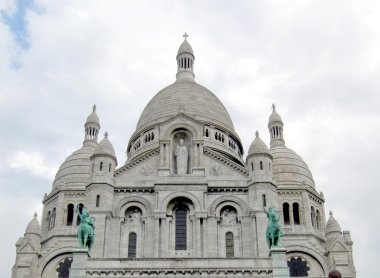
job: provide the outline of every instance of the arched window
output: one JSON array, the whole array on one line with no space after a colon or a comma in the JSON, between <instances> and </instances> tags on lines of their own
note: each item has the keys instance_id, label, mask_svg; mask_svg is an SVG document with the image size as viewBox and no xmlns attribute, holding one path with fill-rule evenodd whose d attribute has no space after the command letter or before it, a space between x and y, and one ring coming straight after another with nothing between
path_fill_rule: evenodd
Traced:
<instances>
[{"instance_id":1,"label":"arched window","mask_svg":"<svg viewBox=\"0 0 380 278\"><path fill-rule=\"evenodd\" d=\"M315 227L315 210L313 206L311 208L311 222L313 227Z\"/></svg>"},{"instance_id":2,"label":"arched window","mask_svg":"<svg viewBox=\"0 0 380 278\"><path fill-rule=\"evenodd\" d=\"M94 172L94 163L92 163L91 173L92 172Z\"/></svg>"},{"instance_id":3,"label":"arched window","mask_svg":"<svg viewBox=\"0 0 380 278\"><path fill-rule=\"evenodd\" d=\"M252 173L254 170L254 165L255 164L251 163L251 167Z\"/></svg>"},{"instance_id":4,"label":"arched window","mask_svg":"<svg viewBox=\"0 0 380 278\"><path fill-rule=\"evenodd\" d=\"M99 170L102 171L103 169L103 162L100 162L100 165Z\"/></svg>"},{"instance_id":5,"label":"arched window","mask_svg":"<svg viewBox=\"0 0 380 278\"><path fill-rule=\"evenodd\" d=\"M96 198L96 207L99 207L100 203L100 195L97 195Z\"/></svg>"},{"instance_id":6,"label":"arched window","mask_svg":"<svg viewBox=\"0 0 380 278\"><path fill-rule=\"evenodd\" d=\"M45 227L46 225L46 230L50 230L51 213L51 211L48 211L46 218L46 222Z\"/></svg>"},{"instance_id":7,"label":"arched window","mask_svg":"<svg viewBox=\"0 0 380 278\"><path fill-rule=\"evenodd\" d=\"M175 227L176 231L175 236L175 249L178 250L186 250L187 248L187 211L185 207L181 206L176 210L175 215Z\"/></svg>"},{"instance_id":8,"label":"arched window","mask_svg":"<svg viewBox=\"0 0 380 278\"><path fill-rule=\"evenodd\" d=\"M285 225L289 225L290 224L290 220L289 205L288 203L283 203L283 211L284 223Z\"/></svg>"},{"instance_id":9,"label":"arched window","mask_svg":"<svg viewBox=\"0 0 380 278\"><path fill-rule=\"evenodd\" d=\"M264 194L263 193L262 198L263 207L266 207L266 195Z\"/></svg>"},{"instance_id":10,"label":"arched window","mask_svg":"<svg viewBox=\"0 0 380 278\"><path fill-rule=\"evenodd\" d=\"M54 207L52 211L50 222L50 226L49 229L50 229L54 228L55 224L56 214L56 208Z\"/></svg>"},{"instance_id":11,"label":"arched window","mask_svg":"<svg viewBox=\"0 0 380 278\"><path fill-rule=\"evenodd\" d=\"M79 214L78 212L76 225L79 226L81 222L81 220L79 216ZM81 202L78 206L79 208L79 212L82 212L83 205Z\"/></svg>"},{"instance_id":12,"label":"arched window","mask_svg":"<svg viewBox=\"0 0 380 278\"><path fill-rule=\"evenodd\" d=\"M128 247L128 257L130 258L134 258L136 257L136 253L137 237L136 233L133 232L129 234Z\"/></svg>"},{"instance_id":13,"label":"arched window","mask_svg":"<svg viewBox=\"0 0 380 278\"><path fill-rule=\"evenodd\" d=\"M111 172L112 164L110 162L109 167L109 172Z\"/></svg>"},{"instance_id":14,"label":"arched window","mask_svg":"<svg viewBox=\"0 0 380 278\"><path fill-rule=\"evenodd\" d=\"M299 207L299 204L297 203L293 203L292 208L293 206L293 216L294 224L299 225L300 223Z\"/></svg>"},{"instance_id":15,"label":"arched window","mask_svg":"<svg viewBox=\"0 0 380 278\"><path fill-rule=\"evenodd\" d=\"M72 204L68 204L67 209L67 219L66 224L67 226L71 226L73 224L74 210L74 205Z\"/></svg>"},{"instance_id":16,"label":"arched window","mask_svg":"<svg viewBox=\"0 0 380 278\"><path fill-rule=\"evenodd\" d=\"M260 161L260 170L263 170L263 163L264 162Z\"/></svg>"},{"instance_id":17,"label":"arched window","mask_svg":"<svg viewBox=\"0 0 380 278\"><path fill-rule=\"evenodd\" d=\"M320 217L320 212L317 208L316 213L316 227L317 229L321 229L321 224L320 219L321 215Z\"/></svg>"},{"instance_id":18,"label":"arched window","mask_svg":"<svg viewBox=\"0 0 380 278\"><path fill-rule=\"evenodd\" d=\"M231 232L227 232L225 236L226 246L226 257L234 257L234 240L233 233Z\"/></svg>"}]
</instances>

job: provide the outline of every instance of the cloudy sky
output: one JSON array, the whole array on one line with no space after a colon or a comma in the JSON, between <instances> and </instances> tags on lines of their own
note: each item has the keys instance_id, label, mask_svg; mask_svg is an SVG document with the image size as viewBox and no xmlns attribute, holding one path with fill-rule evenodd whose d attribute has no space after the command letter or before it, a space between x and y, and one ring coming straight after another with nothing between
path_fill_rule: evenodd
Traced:
<instances>
[{"instance_id":1,"label":"cloudy sky","mask_svg":"<svg viewBox=\"0 0 380 278\"><path fill-rule=\"evenodd\" d=\"M335 0L323 1L178 1L96 1L0 0L0 216L2 220L0 232L0 277L9 277L15 257L15 243L36 211L41 215L43 194L50 191L54 176L59 166L69 154L81 147L84 133L83 126L93 104L97 104L102 133L108 130L110 139L116 150L120 166L126 161L125 151L143 108L156 92L174 81L176 70L175 58L183 33L187 32L196 56L195 65L196 81L214 92L225 105L247 150L257 128L263 139L269 144L269 136L266 125L273 101L283 119L286 145L302 156L312 171L318 190L323 191L326 199L326 212L332 209L343 230L350 230L354 243L354 256L358 277L380 277L378 264L380 245L378 233L380 229L380 211L378 206L380 157L380 1Z\"/></svg>"}]
</instances>

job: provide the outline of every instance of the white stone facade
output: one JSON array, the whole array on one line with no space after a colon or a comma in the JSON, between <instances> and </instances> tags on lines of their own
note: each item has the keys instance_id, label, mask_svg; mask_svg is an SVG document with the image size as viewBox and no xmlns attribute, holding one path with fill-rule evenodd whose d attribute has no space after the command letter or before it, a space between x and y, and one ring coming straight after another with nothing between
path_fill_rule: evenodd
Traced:
<instances>
[{"instance_id":1,"label":"white stone facade","mask_svg":"<svg viewBox=\"0 0 380 278\"><path fill-rule=\"evenodd\" d=\"M323 194L317 192L312 175L302 158L285 146L282 120L274 107L268 123L271 140L269 150L257 133L244 162L242 145L227 111L218 98L209 90L195 82L193 68L195 57L186 37L177 54L178 69L176 82L157 93L145 108L127 147L127 162L118 166L114 150L107 136L98 143L100 123L95 106L85 125L85 139L82 147L67 158L58 171L51 192L44 196L41 228L36 218L29 224L24 237L17 242L17 256L11 278L37 277L276 277L276 270L266 242L267 218L263 208L272 206L279 212L284 235L283 241L291 277L326 277L330 269L339 269L345 278L356 277L352 256L352 243L349 232L342 232L338 223L331 214L326 226ZM75 209L80 204L84 204L95 219L95 241L89 257L85 251L77 252L79 245L76 238L77 216ZM176 155L177 146L182 146L183 153L181 163Z\"/></svg>"}]
</instances>

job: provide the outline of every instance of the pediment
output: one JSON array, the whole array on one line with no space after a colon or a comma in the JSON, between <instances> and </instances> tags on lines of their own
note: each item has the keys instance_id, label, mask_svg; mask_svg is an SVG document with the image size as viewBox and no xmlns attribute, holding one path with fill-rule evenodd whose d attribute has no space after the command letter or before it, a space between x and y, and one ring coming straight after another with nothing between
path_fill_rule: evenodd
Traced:
<instances>
[{"instance_id":1,"label":"pediment","mask_svg":"<svg viewBox=\"0 0 380 278\"><path fill-rule=\"evenodd\" d=\"M345 251L347 250L347 246L342 242L339 240L338 240L334 243L333 244L331 250L336 251Z\"/></svg>"},{"instance_id":2,"label":"pediment","mask_svg":"<svg viewBox=\"0 0 380 278\"><path fill-rule=\"evenodd\" d=\"M210 166L208 170L208 174L216 176L220 175L224 175L227 173L237 173L242 176L247 177L248 175L248 170L244 167L233 161L224 155L221 154L216 151L209 148L204 148L204 154L215 162L211 163L210 164L209 162Z\"/></svg>"},{"instance_id":3,"label":"pediment","mask_svg":"<svg viewBox=\"0 0 380 278\"><path fill-rule=\"evenodd\" d=\"M146 176L151 174L153 173L150 171L154 171L158 168L155 166L156 162L155 161L159 154L159 148L155 148L157 149L150 150L146 152L141 154L133 159L133 160L128 162L124 165L115 171L115 177L120 177L126 174L127 174L133 173L138 174L139 171L141 176Z\"/></svg>"},{"instance_id":4,"label":"pediment","mask_svg":"<svg viewBox=\"0 0 380 278\"><path fill-rule=\"evenodd\" d=\"M18 251L20 253L27 253L36 252L36 250L33 246L29 240L25 242L24 241L24 245L22 245Z\"/></svg>"}]
</instances>

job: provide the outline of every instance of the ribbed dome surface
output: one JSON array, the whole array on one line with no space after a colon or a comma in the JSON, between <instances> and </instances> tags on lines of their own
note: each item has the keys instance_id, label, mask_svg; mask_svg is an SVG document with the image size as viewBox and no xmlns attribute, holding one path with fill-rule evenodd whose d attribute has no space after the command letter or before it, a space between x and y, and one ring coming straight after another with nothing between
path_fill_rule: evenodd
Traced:
<instances>
[{"instance_id":1,"label":"ribbed dome surface","mask_svg":"<svg viewBox=\"0 0 380 278\"><path fill-rule=\"evenodd\" d=\"M96 147L94 151L93 155L109 155L115 157L115 151L112 144L111 143L106 136Z\"/></svg>"},{"instance_id":2,"label":"ribbed dome surface","mask_svg":"<svg viewBox=\"0 0 380 278\"><path fill-rule=\"evenodd\" d=\"M269 153L269 150L267 146L263 140L257 135L253 142L251 144L248 152L248 156L252 155L253 154L264 154Z\"/></svg>"},{"instance_id":3,"label":"ribbed dome surface","mask_svg":"<svg viewBox=\"0 0 380 278\"><path fill-rule=\"evenodd\" d=\"M325 233L327 235L333 233L337 233L341 234L342 233L340 225L337 220L333 217L332 213L330 213L330 216L328 221L327 221Z\"/></svg>"},{"instance_id":4,"label":"ribbed dome surface","mask_svg":"<svg viewBox=\"0 0 380 278\"><path fill-rule=\"evenodd\" d=\"M193 50L191 46L188 42L187 40L184 40L182 44L180 45L177 55L178 55L182 53L189 53L193 55L194 56Z\"/></svg>"},{"instance_id":5,"label":"ribbed dome surface","mask_svg":"<svg viewBox=\"0 0 380 278\"><path fill-rule=\"evenodd\" d=\"M94 110L87 118L86 123L95 123L99 124L100 122L99 118Z\"/></svg>"},{"instance_id":6,"label":"ribbed dome surface","mask_svg":"<svg viewBox=\"0 0 380 278\"><path fill-rule=\"evenodd\" d=\"M281 117L276 111L277 110L273 110L269 118L268 122L269 122L268 124L275 122L282 122L282 118Z\"/></svg>"},{"instance_id":7,"label":"ribbed dome surface","mask_svg":"<svg viewBox=\"0 0 380 278\"><path fill-rule=\"evenodd\" d=\"M211 91L191 80L186 80L180 79L163 89L153 97L143 111L138 122L136 130L137 131L149 126L160 123L182 112L202 122L214 123L226 128L231 131L234 131L233 123L226 109L221 102Z\"/></svg>"},{"instance_id":8,"label":"ribbed dome surface","mask_svg":"<svg viewBox=\"0 0 380 278\"><path fill-rule=\"evenodd\" d=\"M84 186L87 184L89 176L90 170L90 157L94 151L94 145L84 145L82 148L76 151L68 157L60 167L55 177L53 184L53 188L54 188L61 184L69 185L73 185Z\"/></svg>"},{"instance_id":9,"label":"ribbed dome surface","mask_svg":"<svg viewBox=\"0 0 380 278\"><path fill-rule=\"evenodd\" d=\"M277 146L270 149L270 153L272 154L273 158L273 175L278 185L297 185L306 184L315 187L314 181L311 173L308 167L305 163L300 156L290 149L283 145L281 146Z\"/></svg>"},{"instance_id":10,"label":"ribbed dome surface","mask_svg":"<svg viewBox=\"0 0 380 278\"><path fill-rule=\"evenodd\" d=\"M25 231L25 235L30 234L40 235L41 228L39 223L37 219L37 215L35 214L34 218L30 221Z\"/></svg>"}]
</instances>

